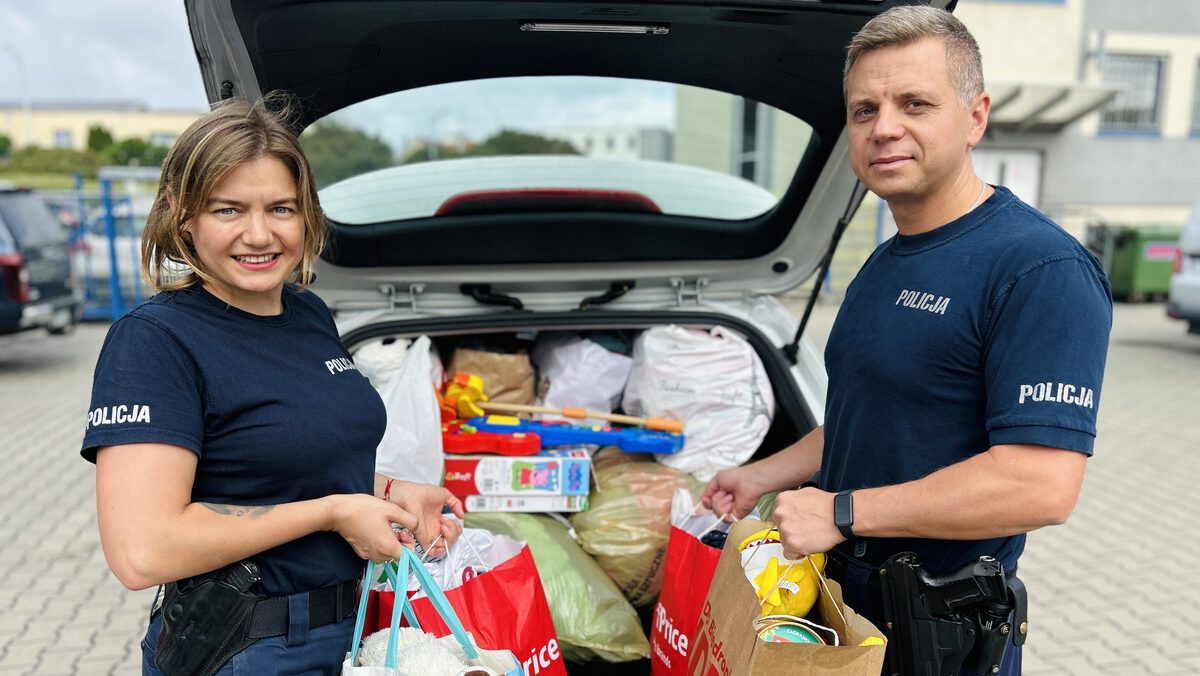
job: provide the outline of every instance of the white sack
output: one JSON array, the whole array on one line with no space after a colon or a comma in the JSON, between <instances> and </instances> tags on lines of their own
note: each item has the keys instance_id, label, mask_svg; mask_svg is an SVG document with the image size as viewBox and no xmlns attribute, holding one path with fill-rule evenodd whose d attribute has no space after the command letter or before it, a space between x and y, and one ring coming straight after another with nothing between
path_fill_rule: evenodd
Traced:
<instances>
[{"instance_id":1,"label":"white sack","mask_svg":"<svg viewBox=\"0 0 1200 676\"><path fill-rule=\"evenodd\" d=\"M706 481L720 470L741 465L758 449L770 426L774 412L774 395L761 360L745 340L720 326L705 331L670 325L646 330L635 339L633 356L634 364L623 396L623 409L628 415L680 419L684 424L685 448L674 454L656 456L662 463Z\"/></svg>"},{"instance_id":2,"label":"white sack","mask_svg":"<svg viewBox=\"0 0 1200 676\"><path fill-rule=\"evenodd\" d=\"M566 333L540 335L532 351L532 358L538 369L537 405L552 408L581 408L591 411L611 413L619 403L633 364L633 358L613 352L590 340ZM604 420L589 420L585 421L571 420L573 424L603 424ZM540 414L541 419L566 420L561 416L551 414Z\"/></svg>"},{"instance_id":3,"label":"white sack","mask_svg":"<svg viewBox=\"0 0 1200 676\"><path fill-rule=\"evenodd\" d=\"M379 390L387 411L387 425L385 433L377 449L375 471L395 479L440 485L444 471L440 411L434 389L434 378L440 375L440 362L434 367L435 356L429 337L421 336L407 348L397 370L394 350L389 356L391 369L384 369L384 383Z\"/></svg>"}]
</instances>

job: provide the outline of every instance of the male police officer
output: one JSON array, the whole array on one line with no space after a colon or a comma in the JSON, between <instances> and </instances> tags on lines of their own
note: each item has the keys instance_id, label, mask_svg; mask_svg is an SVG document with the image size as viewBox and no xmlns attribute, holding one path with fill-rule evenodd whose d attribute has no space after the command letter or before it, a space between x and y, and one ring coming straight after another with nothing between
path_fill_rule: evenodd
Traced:
<instances>
[{"instance_id":1,"label":"male police officer","mask_svg":"<svg viewBox=\"0 0 1200 676\"><path fill-rule=\"evenodd\" d=\"M931 574L944 574L989 554L1014 571L1028 531L1065 521L1074 508L1094 441L1097 406L1111 320L1111 300L1105 276L1093 257L1071 236L1004 188L988 186L973 170L970 154L984 134L990 109L977 43L960 21L946 11L920 6L893 8L870 21L850 42L844 78L851 166L864 185L888 203L900 234L876 248L848 289L825 350L829 384L825 423L788 448L759 462L719 473L708 485L704 498L718 513L747 514L762 494L780 489L773 516L787 550L794 553L831 552L831 573L840 578L851 606L870 612L867 579L893 553L915 551ZM1020 673L1019 651L1010 651L1003 673ZM794 488L819 472L817 487Z\"/></svg>"}]
</instances>

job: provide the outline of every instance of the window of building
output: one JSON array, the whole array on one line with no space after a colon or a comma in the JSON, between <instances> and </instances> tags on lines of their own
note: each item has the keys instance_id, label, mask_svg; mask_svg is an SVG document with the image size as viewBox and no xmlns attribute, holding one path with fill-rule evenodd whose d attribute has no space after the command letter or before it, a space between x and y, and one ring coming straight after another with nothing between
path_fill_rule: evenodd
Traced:
<instances>
[{"instance_id":1,"label":"window of building","mask_svg":"<svg viewBox=\"0 0 1200 676\"><path fill-rule=\"evenodd\" d=\"M70 129L56 129L53 133L53 143L55 148L62 149L68 149L73 148L73 135Z\"/></svg>"},{"instance_id":2,"label":"window of building","mask_svg":"<svg viewBox=\"0 0 1200 676\"><path fill-rule=\"evenodd\" d=\"M762 186L769 185L769 167L768 156L771 143L770 122L771 108L749 99L742 98L735 100L734 170L732 173Z\"/></svg>"},{"instance_id":3,"label":"window of building","mask_svg":"<svg viewBox=\"0 0 1200 676\"><path fill-rule=\"evenodd\" d=\"M150 145L169 147L174 144L178 134L167 132L154 132L149 135L149 141Z\"/></svg>"},{"instance_id":4,"label":"window of building","mask_svg":"<svg viewBox=\"0 0 1200 676\"><path fill-rule=\"evenodd\" d=\"M1105 57L1102 72L1103 82L1119 85L1125 88L1102 110L1101 132L1129 133L1155 133L1159 132L1162 77L1165 59L1157 56L1109 54Z\"/></svg>"},{"instance_id":5,"label":"window of building","mask_svg":"<svg viewBox=\"0 0 1200 676\"><path fill-rule=\"evenodd\" d=\"M1200 137L1200 60L1196 65L1196 71L1193 90L1193 98L1191 128L1191 135L1195 137Z\"/></svg>"}]
</instances>

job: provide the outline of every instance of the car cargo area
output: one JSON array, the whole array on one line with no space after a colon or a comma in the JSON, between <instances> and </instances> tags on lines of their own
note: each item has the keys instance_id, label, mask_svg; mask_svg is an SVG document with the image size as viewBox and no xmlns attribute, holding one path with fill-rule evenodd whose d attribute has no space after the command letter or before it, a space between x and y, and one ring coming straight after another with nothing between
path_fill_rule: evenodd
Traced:
<instances>
[{"instance_id":1,"label":"car cargo area","mask_svg":"<svg viewBox=\"0 0 1200 676\"><path fill-rule=\"evenodd\" d=\"M604 404L588 393L600 389L615 405L607 412L681 418L686 439L691 428L701 437L715 435L700 419L655 408L643 371L656 369L646 361L653 352L672 362L688 347L670 341L692 339L741 353L757 364L746 370L766 374L766 386L750 406L733 381L744 374L722 371L719 358L707 358L711 368L683 374L667 389L696 386L695 397L725 408L706 408L735 428L770 409L769 421L755 428L753 446L742 449L742 462L770 454L792 443L814 426L783 351L754 326L732 316L698 312L576 312L530 316L517 312L468 317L373 322L342 335L358 369L373 380L389 408L389 427L403 420L409 434L418 424L409 419L414 408L395 401L398 396L410 400L409 389L380 374L381 363L400 372L408 360L437 355L418 369L432 368L423 386L431 393L440 370L442 380L452 380L459 366L486 370L490 400L551 406L575 404L595 413ZM596 443L565 447L583 450L589 459L587 488L582 503L569 487L565 462L559 488L548 485L479 489L497 494L467 500L466 528L483 528L530 544L569 674L649 673L649 637L656 630L670 631L654 611L671 525L672 493L684 488L698 501L707 479L716 469L701 461L704 469L693 473L670 467L672 455L620 450ZM504 463L504 480L519 475L508 467L525 467L527 475L537 477L537 462L549 467L550 460L539 456L492 456L486 462ZM465 455L445 453L442 480L458 495ZM550 415L534 417L590 428L636 429L595 419L579 420ZM520 655L528 674L538 673L536 656ZM576 496L534 495L539 487ZM393 421L394 405L405 410ZM623 364L629 366L628 376L619 375ZM633 388L645 396L631 398ZM572 381L563 395L563 381ZM655 371L653 379L669 377Z\"/></svg>"}]
</instances>

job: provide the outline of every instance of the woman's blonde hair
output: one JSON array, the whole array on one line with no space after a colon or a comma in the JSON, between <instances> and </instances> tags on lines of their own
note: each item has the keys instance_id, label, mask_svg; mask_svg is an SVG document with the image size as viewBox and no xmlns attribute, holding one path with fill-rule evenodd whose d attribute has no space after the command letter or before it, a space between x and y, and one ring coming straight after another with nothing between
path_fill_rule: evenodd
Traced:
<instances>
[{"instance_id":1,"label":"woman's blonde hair","mask_svg":"<svg viewBox=\"0 0 1200 676\"><path fill-rule=\"evenodd\" d=\"M326 224L319 202L311 169L295 134L287 124L295 106L285 94L269 94L256 103L235 99L222 102L191 124L176 141L164 160L158 190L142 237L141 271L148 284L156 291L180 290L201 282L217 283L199 259L185 226L204 209L215 187L235 169L256 159L271 157L283 163L296 182L298 211L305 224L302 258L292 280L302 289L313 280L312 268L325 243Z\"/></svg>"},{"instance_id":2,"label":"woman's blonde hair","mask_svg":"<svg viewBox=\"0 0 1200 676\"><path fill-rule=\"evenodd\" d=\"M944 41L950 80L964 109L969 108L976 97L984 91L984 83L981 54L977 42L962 22L946 10L925 6L897 6L884 12L869 21L852 39L848 46L843 75L843 91L845 95L849 73L856 61L865 53L883 48L905 46L928 37L940 37Z\"/></svg>"}]
</instances>

